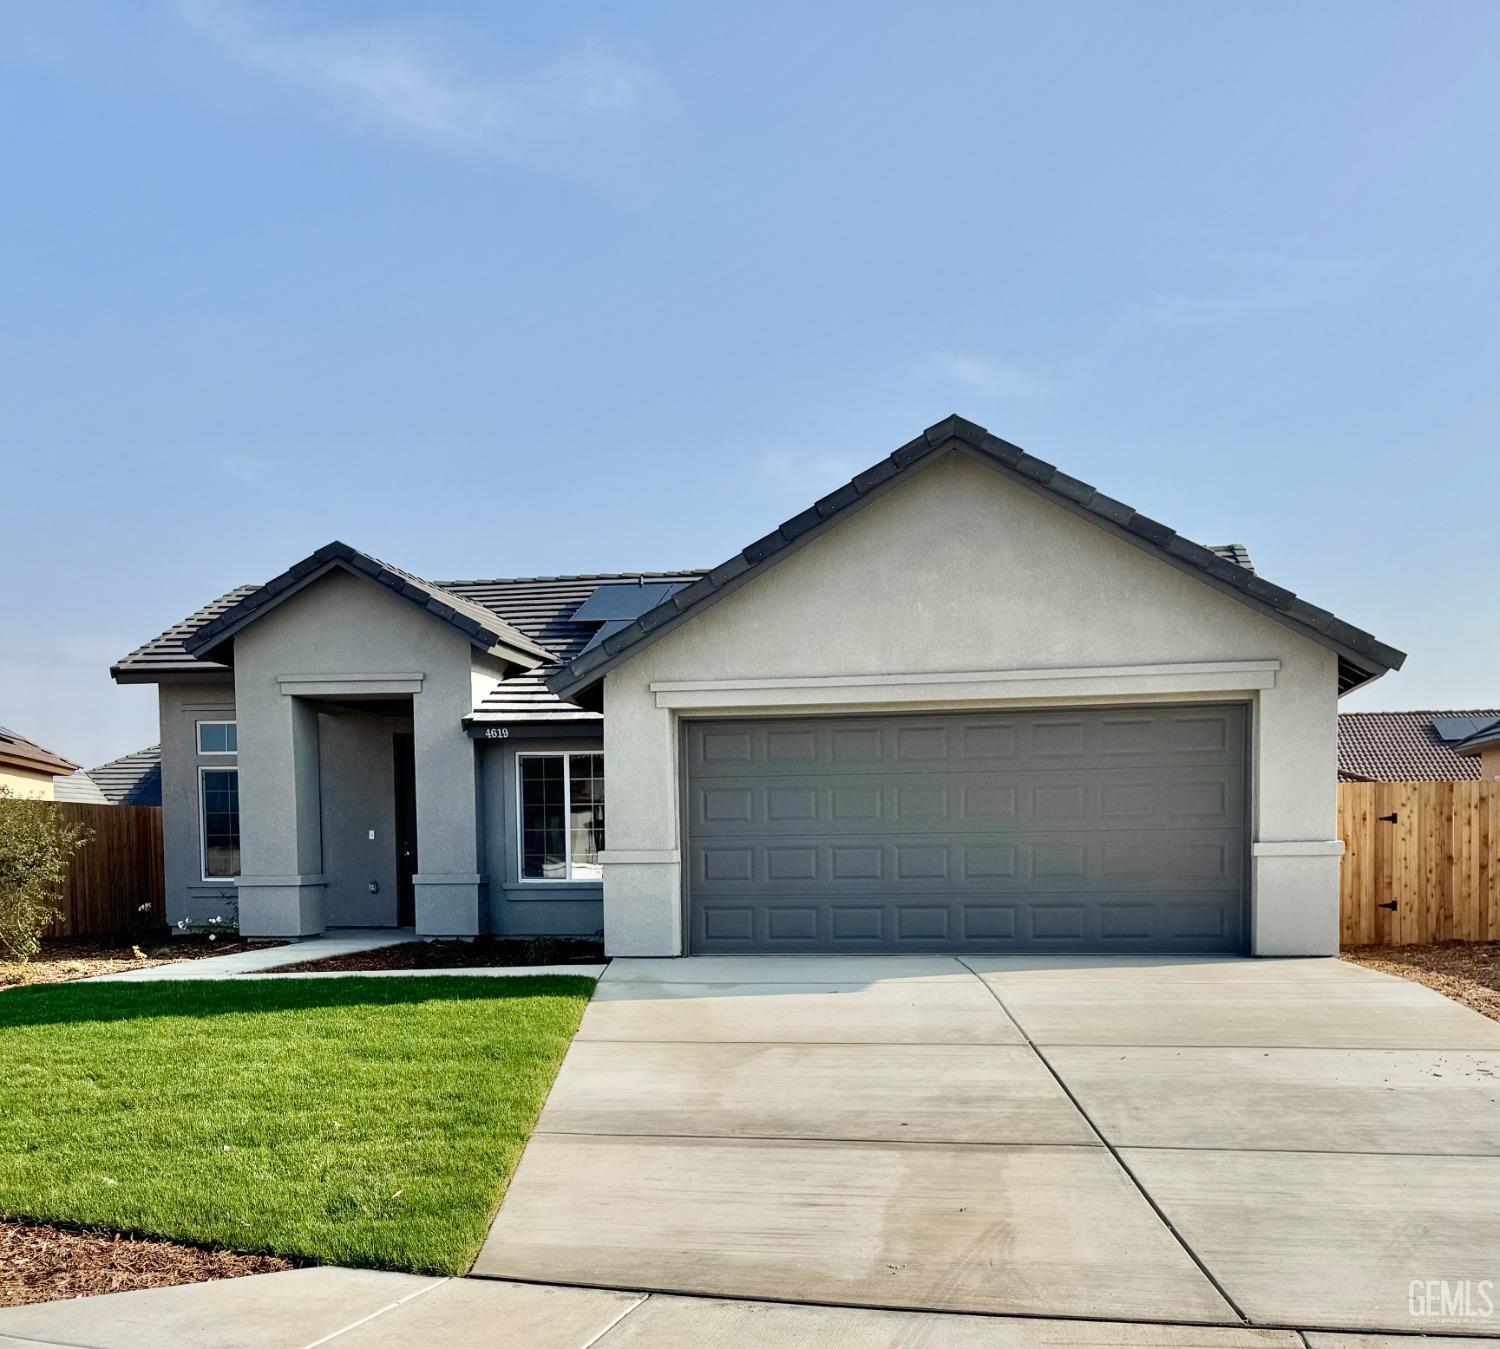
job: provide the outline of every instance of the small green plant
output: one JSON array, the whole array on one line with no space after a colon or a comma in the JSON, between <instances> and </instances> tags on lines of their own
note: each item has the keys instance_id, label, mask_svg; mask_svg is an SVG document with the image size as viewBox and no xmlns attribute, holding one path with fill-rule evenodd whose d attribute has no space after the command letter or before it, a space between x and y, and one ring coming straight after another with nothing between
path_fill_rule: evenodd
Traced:
<instances>
[{"instance_id":1,"label":"small green plant","mask_svg":"<svg viewBox=\"0 0 1500 1349\"><path fill-rule=\"evenodd\" d=\"M54 802L18 796L8 788L0 787L0 954L20 965L30 960L39 950L42 931L62 915L57 903L73 857L90 841L93 832L86 827L69 823Z\"/></svg>"},{"instance_id":2,"label":"small green plant","mask_svg":"<svg viewBox=\"0 0 1500 1349\"><path fill-rule=\"evenodd\" d=\"M178 921L173 930L175 935L203 938L213 944L227 944L238 940L239 934L236 918L219 915L196 923L186 918Z\"/></svg>"}]
</instances>

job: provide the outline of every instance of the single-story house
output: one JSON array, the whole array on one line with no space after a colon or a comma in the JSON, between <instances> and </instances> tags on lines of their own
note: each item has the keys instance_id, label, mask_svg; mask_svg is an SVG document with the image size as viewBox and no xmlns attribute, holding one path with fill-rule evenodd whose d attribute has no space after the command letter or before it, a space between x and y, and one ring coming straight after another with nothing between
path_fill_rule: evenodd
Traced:
<instances>
[{"instance_id":1,"label":"single-story house","mask_svg":"<svg viewBox=\"0 0 1500 1349\"><path fill-rule=\"evenodd\" d=\"M160 746L154 745L131 753L89 770L80 770L70 775L57 777L54 782L55 800L106 805L161 806L160 763Z\"/></svg>"},{"instance_id":2,"label":"single-story house","mask_svg":"<svg viewBox=\"0 0 1500 1349\"><path fill-rule=\"evenodd\" d=\"M52 800L54 793L53 779L56 775L75 771L79 765L15 732L0 726L0 785L15 795Z\"/></svg>"},{"instance_id":3,"label":"single-story house","mask_svg":"<svg viewBox=\"0 0 1500 1349\"><path fill-rule=\"evenodd\" d=\"M1403 653L1255 573L1241 549L1203 547L975 425L952 416L709 571L429 582L336 541L264 583L231 590L118 662L116 680L158 684L169 919L218 913L234 895L245 934L294 938L338 925L412 925L423 935L602 933L612 955L799 952L1333 952L1338 946L1337 697L1402 664Z\"/></svg>"},{"instance_id":4,"label":"single-story house","mask_svg":"<svg viewBox=\"0 0 1500 1349\"><path fill-rule=\"evenodd\" d=\"M1339 780L1349 782L1380 781L1456 781L1500 778L1500 710L1413 711L1340 713L1339 721Z\"/></svg>"}]
</instances>

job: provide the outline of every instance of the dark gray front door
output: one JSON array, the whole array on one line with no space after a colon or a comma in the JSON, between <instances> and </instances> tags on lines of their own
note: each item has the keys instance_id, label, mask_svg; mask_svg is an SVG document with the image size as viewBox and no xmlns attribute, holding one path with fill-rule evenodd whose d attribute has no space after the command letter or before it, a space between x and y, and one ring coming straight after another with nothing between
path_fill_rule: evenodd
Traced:
<instances>
[{"instance_id":1,"label":"dark gray front door","mask_svg":"<svg viewBox=\"0 0 1500 1349\"><path fill-rule=\"evenodd\" d=\"M734 720L686 723L689 945L695 953L819 951L1238 952L1246 944L1246 713L1241 705L1183 705L928 715Z\"/></svg>"}]
</instances>

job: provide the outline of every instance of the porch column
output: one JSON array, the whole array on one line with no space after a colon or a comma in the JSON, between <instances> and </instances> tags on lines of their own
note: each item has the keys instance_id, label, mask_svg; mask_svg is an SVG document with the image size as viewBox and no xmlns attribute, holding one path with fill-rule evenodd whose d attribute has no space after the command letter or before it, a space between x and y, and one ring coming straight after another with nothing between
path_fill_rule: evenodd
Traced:
<instances>
[{"instance_id":1,"label":"porch column","mask_svg":"<svg viewBox=\"0 0 1500 1349\"><path fill-rule=\"evenodd\" d=\"M323 932L323 891L318 722L316 709L304 699L282 694L273 682L238 679L236 695L240 750L238 755L240 804L241 874L237 881L240 929L243 935L262 937L300 937Z\"/></svg>"},{"instance_id":2,"label":"porch column","mask_svg":"<svg viewBox=\"0 0 1500 1349\"><path fill-rule=\"evenodd\" d=\"M413 879L416 931L423 936L474 936L480 934L484 877L480 874L479 781L476 747L459 722L467 707L445 697L433 680L413 700L413 724L418 870Z\"/></svg>"}]
</instances>

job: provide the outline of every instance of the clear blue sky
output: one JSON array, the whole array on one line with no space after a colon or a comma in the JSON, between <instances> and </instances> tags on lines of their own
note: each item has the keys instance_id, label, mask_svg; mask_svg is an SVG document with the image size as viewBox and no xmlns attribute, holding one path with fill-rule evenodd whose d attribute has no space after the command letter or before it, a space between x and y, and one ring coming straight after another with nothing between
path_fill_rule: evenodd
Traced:
<instances>
[{"instance_id":1,"label":"clear blue sky","mask_svg":"<svg viewBox=\"0 0 1500 1349\"><path fill-rule=\"evenodd\" d=\"M0 8L0 395L6 546L0 593L0 721L90 765L155 739L154 690L112 687L108 662L234 583L266 578L336 536L431 578L712 565L948 412L957 410L1202 541L1245 541L1265 574L1411 652L1407 670L1346 701L1348 707L1500 706L1495 517L1500 478L1500 5L1484 0L1421 3L543 4L13 1Z\"/></svg>"}]
</instances>

